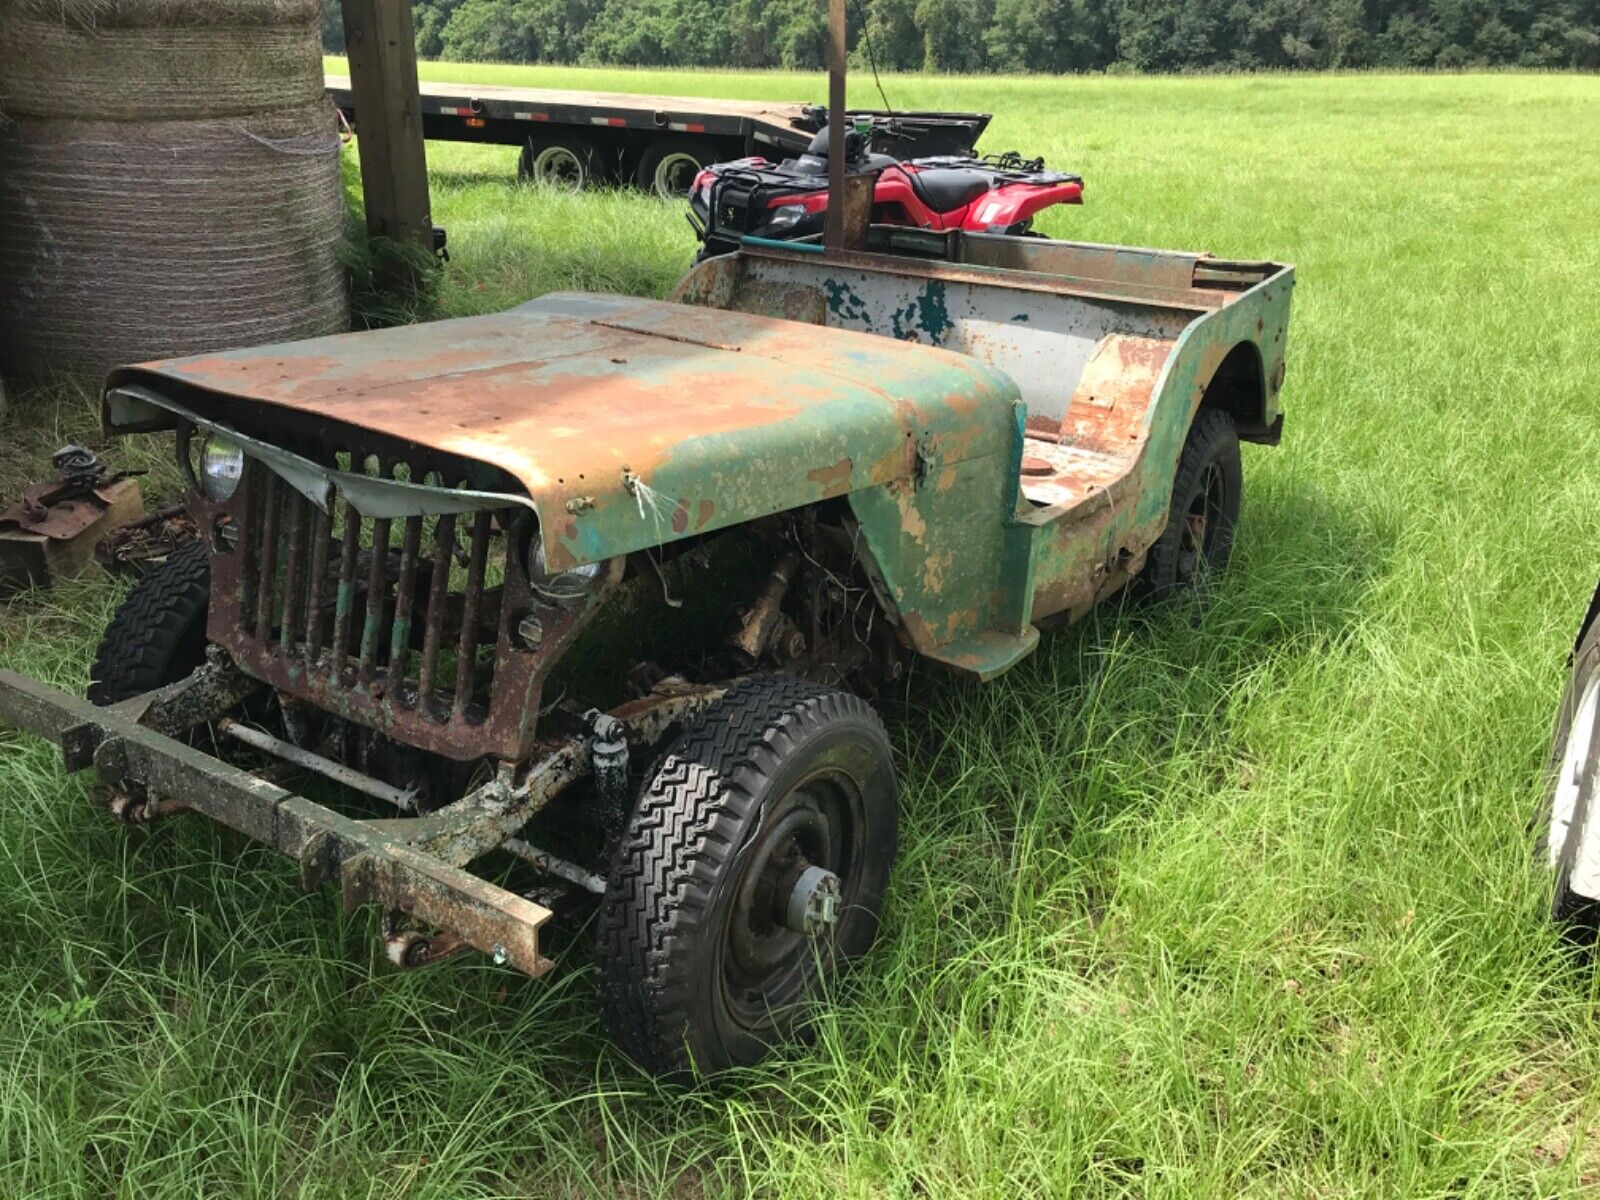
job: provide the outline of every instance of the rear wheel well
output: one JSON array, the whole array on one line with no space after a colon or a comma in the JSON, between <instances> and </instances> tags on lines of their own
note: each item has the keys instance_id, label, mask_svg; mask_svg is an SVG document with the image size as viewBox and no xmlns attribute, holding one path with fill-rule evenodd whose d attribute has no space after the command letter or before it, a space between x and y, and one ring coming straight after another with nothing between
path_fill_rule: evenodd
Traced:
<instances>
[{"instance_id":1,"label":"rear wheel well","mask_svg":"<svg viewBox=\"0 0 1600 1200\"><path fill-rule=\"evenodd\" d=\"M1266 423L1266 396L1265 373L1259 349L1253 342L1245 341L1234 346L1213 375L1204 392L1200 408L1224 411L1233 418L1241 438L1248 440L1274 440L1274 430Z\"/></svg>"}]
</instances>

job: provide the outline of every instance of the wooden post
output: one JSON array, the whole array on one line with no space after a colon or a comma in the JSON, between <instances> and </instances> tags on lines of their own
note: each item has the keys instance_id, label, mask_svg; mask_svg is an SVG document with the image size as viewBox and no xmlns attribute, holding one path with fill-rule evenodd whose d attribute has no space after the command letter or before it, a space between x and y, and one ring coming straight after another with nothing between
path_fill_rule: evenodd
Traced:
<instances>
[{"instance_id":1,"label":"wooden post","mask_svg":"<svg viewBox=\"0 0 1600 1200\"><path fill-rule=\"evenodd\" d=\"M846 33L845 0L830 0L828 53L829 89L828 109L829 201L825 219L824 244L826 251L835 252L843 248L845 241L845 209L844 196L846 165L845 137L846 127Z\"/></svg>"},{"instance_id":2,"label":"wooden post","mask_svg":"<svg viewBox=\"0 0 1600 1200\"><path fill-rule=\"evenodd\" d=\"M417 267L432 255L432 229L411 0L341 0L352 93L356 118L365 216L370 235L420 249L418 255L385 255L380 262L379 284L387 290L407 296L417 288Z\"/></svg>"}]
</instances>

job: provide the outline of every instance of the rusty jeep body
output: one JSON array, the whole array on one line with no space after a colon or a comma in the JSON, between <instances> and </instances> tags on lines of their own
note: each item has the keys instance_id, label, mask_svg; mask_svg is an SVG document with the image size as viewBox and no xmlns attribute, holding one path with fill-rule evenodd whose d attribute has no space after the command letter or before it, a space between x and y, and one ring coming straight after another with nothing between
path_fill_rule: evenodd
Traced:
<instances>
[{"instance_id":1,"label":"rusty jeep body","mask_svg":"<svg viewBox=\"0 0 1600 1200\"><path fill-rule=\"evenodd\" d=\"M1067 623L1131 584L1159 595L1224 562L1238 505L1238 439L1276 443L1292 270L1279 264L1031 239L873 229L867 249L820 255L805 247L754 245L695 267L668 302L567 292L488 316L126 367L108 379L103 416L111 432L174 429L205 550L189 568L209 581L203 664L150 690L84 701L10 674L0 678L0 720L58 740L72 768L93 767L124 817L194 809L298 858L308 886L338 880L348 902L381 905L390 957L408 967L471 946L532 975L549 969L537 931L566 896L599 895L602 1022L637 1059L667 1073L749 1062L797 1023L800 1001L871 942L895 840L893 759L865 697L919 661L988 681L1036 649L1041 629Z\"/></svg>"}]
</instances>

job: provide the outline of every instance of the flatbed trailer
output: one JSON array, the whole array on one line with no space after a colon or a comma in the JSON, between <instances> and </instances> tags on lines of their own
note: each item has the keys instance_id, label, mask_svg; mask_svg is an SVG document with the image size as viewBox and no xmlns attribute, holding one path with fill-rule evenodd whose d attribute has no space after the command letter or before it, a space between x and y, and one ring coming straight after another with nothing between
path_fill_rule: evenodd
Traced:
<instances>
[{"instance_id":1,"label":"flatbed trailer","mask_svg":"<svg viewBox=\"0 0 1600 1200\"><path fill-rule=\"evenodd\" d=\"M430 82L420 83L423 134L428 139L522 146L519 174L527 179L576 188L630 182L668 196L685 194L695 174L707 164L758 154L778 158L803 152L826 121L825 107L792 102L751 101ZM970 152L991 119L990 114L958 112L896 112L909 135L895 149L906 156ZM327 75L326 84L331 99L352 128L360 129L349 77ZM849 110L850 117L889 116L884 110Z\"/></svg>"}]
</instances>

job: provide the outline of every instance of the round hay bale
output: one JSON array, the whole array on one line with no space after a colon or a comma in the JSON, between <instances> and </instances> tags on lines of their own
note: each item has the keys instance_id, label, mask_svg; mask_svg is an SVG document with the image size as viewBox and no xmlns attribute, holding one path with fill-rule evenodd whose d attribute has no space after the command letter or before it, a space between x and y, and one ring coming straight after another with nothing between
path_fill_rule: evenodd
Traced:
<instances>
[{"instance_id":1,"label":"round hay bale","mask_svg":"<svg viewBox=\"0 0 1600 1200\"><path fill-rule=\"evenodd\" d=\"M318 24L321 18L320 0L10 0L11 7L29 15L63 24L69 23L87 27L110 27L129 28L210 24L269 26L287 24Z\"/></svg>"},{"instance_id":2,"label":"round hay bale","mask_svg":"<svg viewBox=\"0 0 1600 1200\"><path fill-rule=\"evenodd\" d=\"M0 255L12 282L0 295L0 359L31 375L62 369L102 370L119 363L325 334L348 326L345 280L337 249L345 219L334 117L326 98L313 105L272 115L143 125L23 118L0 129Z\"/></svg>"},{"instance_id":3,"label":"round hay bale","mask_svg":"<svg viewBox=\"0 0 1600 1200\"><path fill-rule=\"evenodd\" d=\"M128 121L187 120L201 114L213 117L259 113L313 104L324 92L319 33L314 23L249 26L216 24L129 26L66 24L13 11L0 15L0 108L10 115Z\"/></svg>"}]
</instances>

